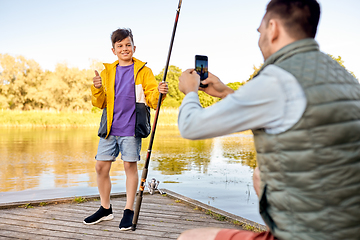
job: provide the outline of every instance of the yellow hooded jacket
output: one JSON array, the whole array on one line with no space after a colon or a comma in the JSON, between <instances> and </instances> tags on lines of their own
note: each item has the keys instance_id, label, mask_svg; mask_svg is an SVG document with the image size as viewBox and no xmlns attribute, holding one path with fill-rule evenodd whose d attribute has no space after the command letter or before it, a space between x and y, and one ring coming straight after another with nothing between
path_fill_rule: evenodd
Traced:
<instances>
[{"instance_id":1,"label":"yellow hooded jacket","mask_svg":"<svg viewBox=\"0 0 360 240\"><path fill-rule=\"evenodd\" d=\"M111 64L104 63L105 68L100 74L102 81L102 86L98 89L94 87L94 85L91 86L92 96L92 105L101 109L107 108L107 134L105 138L107 138L110 132L112 124L113 118L114 105L115 91L115 82L116 68L119 62L118 60ZM133 58L134 66L134 73L135 89L136 103L142 103L156 110L159 96L158 85L153 74L151 69L145 66L147 64L135 58ZM165 98L165 94L164 96L162 100Z\"/></svg>"}]
</instances>

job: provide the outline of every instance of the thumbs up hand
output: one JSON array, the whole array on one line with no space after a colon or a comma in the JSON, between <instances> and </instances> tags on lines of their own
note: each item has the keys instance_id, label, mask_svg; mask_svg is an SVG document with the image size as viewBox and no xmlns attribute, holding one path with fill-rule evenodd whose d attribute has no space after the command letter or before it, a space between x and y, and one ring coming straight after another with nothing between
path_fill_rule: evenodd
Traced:
<instances>
[{"instance_id":1,"label":"thumbs up hand","mask_svg":"<svg viewBox=\"0 0 360 240\"><path fill-rule=\"evenodd\" d=\"M102 84L102 81L100 76L97 70L95 70L95 77L93 79L94 87L97 88L101 88Z\"/></svg>"}]
</instances>

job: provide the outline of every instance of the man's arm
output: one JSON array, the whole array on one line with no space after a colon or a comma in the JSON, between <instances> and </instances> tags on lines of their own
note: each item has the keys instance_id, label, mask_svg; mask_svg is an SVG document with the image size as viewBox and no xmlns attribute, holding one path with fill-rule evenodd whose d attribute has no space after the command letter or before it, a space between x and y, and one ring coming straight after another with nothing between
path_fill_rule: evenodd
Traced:
<instances>
[{"instance_id":1,"label":"man's arm","mask_svg":"<svg viewBox=\"0 0 360 240\"><path fill-rule=\"evenodd\" d=\"M277 78L267 75L263 76L261 75L246 84L232 94L227 94L225 98L219 102L207 108L203 108L200 104L195 86L197 84L195 75L191 75L190 79L183 75L178 88L186 94L180 107L178 119L178 126L181 134L184 138L193 139L199 139L210 138L250 129L267 128L277 127L281 122L283 117L285 105L285 97L280 84Z\"/></svg>"}]
</instances>

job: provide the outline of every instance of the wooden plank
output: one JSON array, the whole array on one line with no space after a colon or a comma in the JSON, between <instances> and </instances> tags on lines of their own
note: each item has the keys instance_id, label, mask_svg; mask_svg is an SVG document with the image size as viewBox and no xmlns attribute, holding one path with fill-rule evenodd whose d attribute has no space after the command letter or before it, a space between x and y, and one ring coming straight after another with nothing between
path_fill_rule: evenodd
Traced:
<instances>
[{"instance_id":1,"label":"wooden plank","mask_svg":"<svg viewBox=\"0 0 360 240\"><path fill-rule=\"evenodd\" d=\"M71 238L74 233L82 235L76 235L75 238L81 238L83 234L87 234L89 236L106 236L108 237L114 234L124 233L118 229L118 223L114 226L105 223L101 225L100 224L94 225L85 225L82 223L68 224L64 224L64 222L57 221L56 225L52 222L48 222L44 220L35 219L35 221L25 221L19 216L11 216L12 218L8 216L4 216L4 223L8 226L15 226L21 228L33 229L37 229L39 233L50 231L61 232L66 236ZM159 231L154 231L154 229L142 229L137 233L144 235L160 238L166 233ZM124 234L128 234L132 232L127 232Z\"/></svg>"},{"instance_id":2,"label":"wooden plank","mask_svg":"<svg viewBox=\"0 0 360 240\"><path fill-rule=\"evenodd\" d=\"M110 221L114 224L109 224L108 222L103 222L99 224L95 225L83 225L82 220L77 222L65 221L53 220L46 218L34 217L32 211L23 211L23 214L18 215L13 212L7 214L3 212L1 217L5 223L10 224L17 224L23 226L29 226L43 229L63 231L67 231L71 232L76 230L76 228L85 229L78 232L98 235L102 235L102 231L109 231L112 229L119 232L118 225L119 221ZM154 225L155 227L151 226L151 224L147 225L140 224L139 226L143 226L140 231L135 231L137 232L158 238L165 234L168 230L168 229ZM23 219L31 220L31 223L25 220ZM181 232L180 230L177 232L178 236ZM58 225L62 226L62 228L57 228ZM33 209L26 209L29 210L35 210ZM99 232L93 232L97 230ZM102 225L104 223L107 225Z\"/></svg>"},{"instance_id":3,"label":"wooden plank","mask_svg":"<svg viewBox=\"0 0 360 240\"><path fill-rule=\"evenodd\" d=\"M229 220L232 221L236 221L251 227L258 229L262 231L267 231L266 226L263 225L258 223L241 217L227 212L213 207L202 203L198 201L184 196L171 191L167 189L162 189L162 191L166 192L169 197L182 201L182 202L206 211L211 211L211 212L219 215L224 216Z\"/></svg>"},{"instance_id":4,"label":"wooden plank","mask_svg":"<svg viewBox=\"0 0 360 240\"><path fill-rule=\"evenodd\" d=\"M121 219L126 201L125 194L118 194L113 196L111 200L115 217L113 221L105 221L95 225L83 225L83 219L98 210L100 203L95 196L87 196L87 201L79 204L73 202L73 198L63 199L53 199L49 201L50 204L43 206L39 206L42 201L33 203L25 209L25 202L4 205L3 207L0 203L0 216L2 220L0 226L0 237L5 237L14 236L19 239L58 239L62 238L71 239L107 239L111 238L124 239L176 239L183 231L194 228L205 227L213 227L242 229L242 227L231 223L235 219L242 219L241 217L233 215L200 203L196 201L166 190L168 192L167 197L159 194L151 195L147 194L143 196L142 206L136 231L129 231L125 232L119 231L118 226ZM217 220L215 214L222 214L222 221ZM207 215L204 211L210 211L211 215ZM35 208L30 206L35 204Z\"/></svg>"},{"instance_id":5,"label":"wooden plank","mask_svg":"<svg viewBox=\"0 0 360 240\"><path fill-rule=\"evenodd\" d=\"M204 217L199 221L194 221L189 219L180 226L179 225L179 220L172 221L172 219L160 218L155 218L155 219L151 216L142 216L139 222L140 226L144 229L152 230L153 229L160 231L164 231L164 227L171 228L176 228L180 230L178 231L185 230L191 228L195 224L198 226L206 227L212 226L216 227L220 227L220 225L225 225L221 227L229 227L227 222L219 222L209 216ZM71 226L80 227L84 226L81 219L77 221L72 217L71 213L63 212L62 215L59 215L55 218L46 215L40 216L35 214L31 211L22 211L20 214L18 210L17 212L10 212L6 213L4 212L0 215L5 223L7 219L15 219L21 221L24 219L31 219L32 222L41 222L49 224L59 224L67 226ZM106 224L116 228L119 223L121 218L117 218ZM94 226L102 226L101 223Z\"/></svg>"},{"instance_id":6,"label":"wooden plank","mask_svg":"<svg viewBox=\"0 0 360 240\"><path fill-rule=\"evenodd\" d=\"M180 206L180 208L176 209L178 211L172 211L173 206L170 206L169 209L165 209L165 212L163 206L159 205L160 210L154 210L154 207L149 208L144 204L140 213L141 217L145 216L150 217L160 218L173 219L181 219L183 218L188 220L201 219L204 214L199 211L195 211L184 206L176 203L175 204ZM56 216L56 212L53 211L65 212L64 213L69 212L76 213L81 215L82 213L83 218L95 212L98 208L98 203L94 203L97 205L94 207L92 207L85 211L83 204L81 204L78 206L74 205L56 206L51 206L53 214ZM120 213L114 210L115 217L122 216L122 209ZM28 208L27 211L31 211Z\"/></svg>"},{"instance_id":7,"label":"wooden plank","mask_svg":"<svg viewBox=\"0 0 360 240\"><path fill-rule=\"evenodd\" d=\"M66 212L64 219L63 215L59 216L55 219L45 215L43 217L35 216L32 210L35 209L28 209L20 214L15 213L17 212L5 213L3 212L1 216L5 223L8 219L12 219L16 220L20 222L24 219L31 219L31 223L41 223L49 225L53 224L57 225L61 225L64 227L68 226L78 228L87 228L99 230L101 231L111 229L118 229L120 218L116 221L103 222L96 225L86 226L82 224L82 219L74 222L74 218L69 219L65 219L72 215ZM138 225L138 229L146 231L157 231L160 235L157 234L156 236L161 236L160 232L161 233L172 231L172 232L180 234L182 232L195 226L198 227L229 227L228 223L224 222L220 225L221 222L219 222L207 216L209 221L204 221L203 223L195 222L189 220L185 222L183 221L169 221L165 219L155 219L151 217L143 217L139 220ZM210 221L215 221L211 223Z\"/></svg>"},{"instance_id":8,"label":"wooden plank","mask_svg":"<svg viewBox=\"0 0 360 240\"><path fill-rule=\"evenodd\" d=\"M190 216L194 218L199 218L204 215L202 212L191 209L183 205L176 204L180 207L175 209L176 211L171 210L176 207L174 206L166 207L159 205L157 211L153 207L149 208L145 205L142 208L140 214L143 215L158 217L169 216L167 217L177 219L186 216ZM97 210L99 206L97 202L95 207L85 207L81 204L77 205L76 204L56 205L46 206L42 207L42 211L36 213L41 215L47 212L50 207L51 209L51 213L56 216L57 212L61 213L59 214L70 212L73 214L83 215L84 218ZM122 216L123 212L122 210L114 210L114 216ZM15 211L12 209L7 209L2 212L9 212ZM24 211L33 211L30 207L29 209L24 209Z\"/></svg>"},{"instance_id":9,"label":"wooden plank","mask_svg":"<svg viewBox=\"0 0 360 240\"><path fill-rule=\"evenodd\" d=\"M20 239L18 238L14 238L10 236L0 236L0 240L7 240L11 239L9 240L16 239ZM6 233L9 235L11 235L11 232L9 231Z\"/></svg>"},{"instance_id":10,"label":"wooden plank","mask_svg":"<svg viewBox=\"0 0 360 240\"><path fill-rule=\"evenodd\" d=\"M6 236L18 237L24 239L74 239L78 239L73 235L77 235L78 237L80 236L74 233L68 235L61 233L63 232L49 231L43 230L29 227L25 227L17 225L13 225L8 223L4 224L5 223L0 223L0 233L2 236L4 232L8 232Z\"/></svg>"},{"instance_id":11,"label":"wooden plank","mask_svg":"<svg viewBox=\"0 0 360 240\"><path fill-rule=\"evenodd\" d=\"M58 238L64 237L66 239L98 239L102 237L107 238L115 236L122 237L126 236L127 239L138 239L137 235L141 235L146 236L149 238L158 239L165 239L162 237L166 233L153 231L143 230L134 232L130 231L126 232L122 232L116 228L110 226L106 226L100 229L92 229L96 225L88 226L83 224L79 226L75 227L70 227L62 225L57 225L44 223L40 224L35 222L26 222L19 220L15 220L7 219L5 225L6 223L6 230L11 230L17 233L25 233L27 232L35 234L35 233L40 236L55 236ZM37 240L37 237L32 238ZM174 238L179 235L178 233ZM1 229L0 233L2 233Z\"/></svg>"},{"instance_id":12,"label":"wooden plank","mask_svg":"<svg viewBox=\"0 0 360 240\"><path fill-rule=\"evenodd\" d=\"M178 220L181 219L193 219L191 220L199 219L201 222L201 217L203 217L204 213L200 211L192 210L194 211L188 211L188 209L187 209L183 211L168 211L160 210L156 211L152 209L141 208L140 216L144 216L156 218L162 218ZM73 212L73 208L72 206L69 206L65 207L54 207L52 208L52 212L59 212L59 214L66 214L66 212L70 212L75 213L75 209ZM81 211L78 209L76 209L76 215L80 215L84 218L90 215L95 212L97 208L96 209L92 209L88 211ZM115 217L122 217L123 213L121 210L121 212L113 210L113 213ZM213 221L216 222L216 220Z\"/></svg>"}]
</instances>

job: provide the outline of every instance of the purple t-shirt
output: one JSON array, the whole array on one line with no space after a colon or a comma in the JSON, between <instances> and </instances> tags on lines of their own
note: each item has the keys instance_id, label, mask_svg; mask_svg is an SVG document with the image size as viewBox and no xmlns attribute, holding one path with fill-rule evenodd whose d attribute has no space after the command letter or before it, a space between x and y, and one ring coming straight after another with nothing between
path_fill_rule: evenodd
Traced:
<instances>
[{"instance_id":1,"label":"purple t-shirt","mask_svg":"<svg viewBox=\"0 0 360 240\"><path fill-rule=\"evenodd\" d=\"M136 115L135 110L135 105L136 101L135 94L134 71L134 64L127 66L117 66L116 70L115 83L115 89L114 108L112 128L111 127L110 135L117 136L134 136L135 132Z\"/></svg>"}]
</instances>

